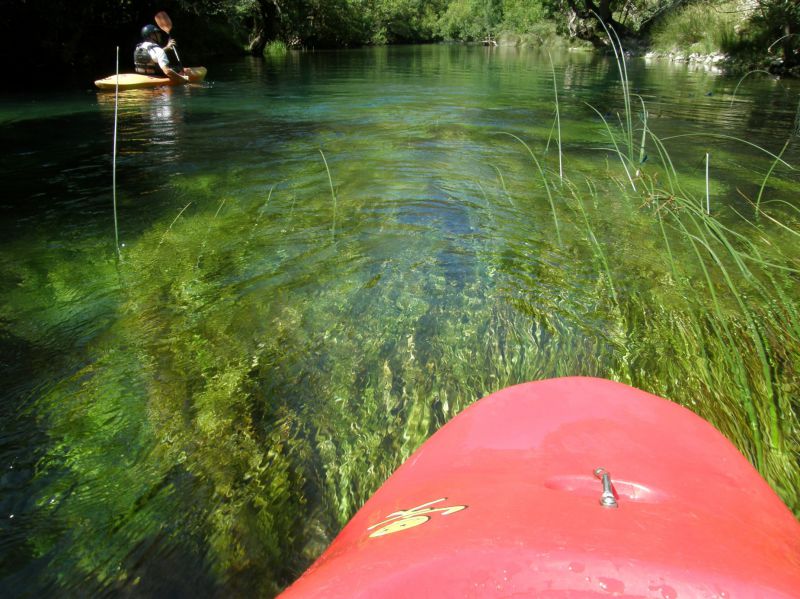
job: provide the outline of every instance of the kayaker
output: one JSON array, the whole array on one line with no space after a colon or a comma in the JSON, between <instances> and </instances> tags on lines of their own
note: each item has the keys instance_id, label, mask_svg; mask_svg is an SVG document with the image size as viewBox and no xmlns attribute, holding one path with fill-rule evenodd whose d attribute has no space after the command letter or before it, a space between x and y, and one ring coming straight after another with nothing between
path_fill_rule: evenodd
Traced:
<instances>
[{"instance_id":1,"label":"kayaker","mask_svg":"<svg viewBox=\"0 0 800 599\"><path fill-rule=\"evenodd\" d=\"M137 73L157 77L166 76L172 80L189 81L188 75L181 65L172 63L165 52L175 47L175 41L171 38L163 48L159 45L163 39L164 32L155 25L149 24L143 27L141 31L142 42L136 46L134 53L135 69Z\"/></svg>"}]
</instances>

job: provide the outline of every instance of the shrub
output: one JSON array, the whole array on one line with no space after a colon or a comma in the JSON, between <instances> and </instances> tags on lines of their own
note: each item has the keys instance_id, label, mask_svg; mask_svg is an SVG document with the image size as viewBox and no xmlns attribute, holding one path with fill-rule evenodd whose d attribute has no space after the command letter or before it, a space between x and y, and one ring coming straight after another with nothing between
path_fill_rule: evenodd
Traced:
<instances>
[{"instance_id":1,"label":"shrub","mask_svg":"<svg viewBox=\"0 0 800 599\"><path fill-rule=\"evenodd\" d=\"M286 55L288 51L288 48L286 43L280 40L273 40L266 45L263 52L265 57L270 57L274 58L278 57L282 57Z\"/></svg>"},{"instance_id":2,"label":"shrub","mask_svg":"<svg viewBox=\"0 0 800 599\"><path fill-rule=\"evenodd\" d=\"M652 36L653 47L658 50L665 51L679 50L693 53L696 52L704 54L730 51L737 38L737 27L742 19L736 3L716 4L709 2L701 2L687 6L675 13L667 16L655 27Z\"/></svg>"}]
</instances>

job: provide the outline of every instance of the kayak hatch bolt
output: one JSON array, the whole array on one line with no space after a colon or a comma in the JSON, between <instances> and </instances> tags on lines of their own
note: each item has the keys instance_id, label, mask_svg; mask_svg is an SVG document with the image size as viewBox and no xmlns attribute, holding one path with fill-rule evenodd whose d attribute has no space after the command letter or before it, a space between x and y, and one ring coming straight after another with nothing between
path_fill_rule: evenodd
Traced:
<instances>
[{"instance_id":1,"label":"kayak hatch bolt","mask_svg":"<svg viewBox=\"0 0 800 599\"><path fill-rule=\"evenodd\" d=\"M603 507L612 508L618 507L618 503L613 491L610 477L610 473L600 466L594 470L594 475L602 481L603 490L599 502Z\"/></svg>"}]
</instances>

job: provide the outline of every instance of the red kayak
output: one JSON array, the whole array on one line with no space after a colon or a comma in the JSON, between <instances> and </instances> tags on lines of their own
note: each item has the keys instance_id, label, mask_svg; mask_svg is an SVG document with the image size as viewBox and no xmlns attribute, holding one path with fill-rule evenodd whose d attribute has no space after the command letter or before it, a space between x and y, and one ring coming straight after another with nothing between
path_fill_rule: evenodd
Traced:
<instances>
[{"instance_id":1,"label":"red kayak","mask_svg":"<svg viewBox=\"0 0 800 599\"><path fill-rule=\"evenodd\" d=\"M800 523L740 452L709 423L679 405L618 383L593 378L562 378L514 386L491 395L469 407L424 443L385 483L358 512L313 566L284 593L283 597L399 597L537 597L554 599L617 597L667 599L696 598L796 598L800 596Z\"/></svg>"}]
</instances>

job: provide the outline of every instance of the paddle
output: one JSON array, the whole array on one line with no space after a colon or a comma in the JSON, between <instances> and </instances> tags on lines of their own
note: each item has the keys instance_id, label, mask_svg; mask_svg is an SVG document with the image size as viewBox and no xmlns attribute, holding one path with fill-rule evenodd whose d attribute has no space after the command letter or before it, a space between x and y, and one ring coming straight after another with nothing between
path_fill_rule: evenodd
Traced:
<instances>
[{"instance_id":1,"label":"paddle","mask_svg":"<svg viewBox=\"0 0 800 599\"><path fill-rule=\"evenodd\" d=\"M154 18L157 25L169 35L172 28L172 22L168 14L164 11L161 11L156 14ZM175 56L180 63L180 59L177 50L173 47L172 49L175 54Z\"/></svg>"}]
</instances>

